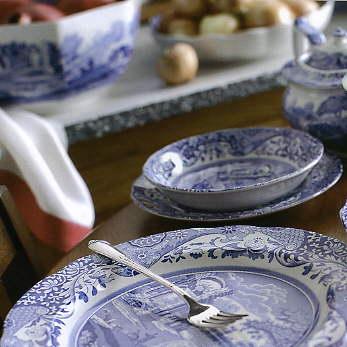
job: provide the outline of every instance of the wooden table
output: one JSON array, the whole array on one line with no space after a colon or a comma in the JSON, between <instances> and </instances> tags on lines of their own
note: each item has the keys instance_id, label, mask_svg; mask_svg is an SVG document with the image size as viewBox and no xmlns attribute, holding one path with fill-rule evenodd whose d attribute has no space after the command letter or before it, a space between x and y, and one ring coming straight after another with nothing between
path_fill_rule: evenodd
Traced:
<instances>
[{"instance_id":1,"label":"wooden table","mask_svg":"<svg viewBox=\"0 0 347 347\"><path fill-rule=\"evenodd\" d=\"M92 191L97 213L97 221L102 224L90 237L61 259L51 272L54 272L78 257L88 254L87 244L89 239L105 239L115 244L155 233L182 228L221 225L229 223L210 223L175 221L151 215L141 210L129 201L129 195L132 181L140 174L142 166L146 159L152 152L173 141L189 135L225 128L261 125L266 126L288 126L281 114L281 102L282 90L274 90L210 108L133 129L101 139L75 145L70 149L70 153L76 165ZM262 226L279 226L300 228L314 231L333 236L347 242L347 234L343 229L338 216L338 212L347 197L347 176L345 175L336 186L321 196L302 205L271 215L245 221L239 224L248 224Z\"/></svg>"}]
</instances>

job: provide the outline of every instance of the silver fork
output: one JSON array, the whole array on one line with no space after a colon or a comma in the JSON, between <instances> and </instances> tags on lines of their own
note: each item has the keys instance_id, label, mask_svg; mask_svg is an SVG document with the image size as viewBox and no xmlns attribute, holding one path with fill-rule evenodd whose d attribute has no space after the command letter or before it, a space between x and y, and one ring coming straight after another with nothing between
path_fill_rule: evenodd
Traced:
<instances>
[{"instance_id":1,"label":"silver fork","mask_svg":"<svg viewBox=\"0 0 347 347\"><path fill-rule=\"evenodd\" d=\"M111 246L108 242L99 240L91 240L88 245L89 249L97 253L112 259L130 267L165 286L185 300L189 307L188 322L198 327L219 328L237 321L247 316L246 314L233 314L224 312L212 305L200 304L185 291L171 282L160 276L154 273L147 268L135 262L119 251Z\"/></svg>"}]
</instances>

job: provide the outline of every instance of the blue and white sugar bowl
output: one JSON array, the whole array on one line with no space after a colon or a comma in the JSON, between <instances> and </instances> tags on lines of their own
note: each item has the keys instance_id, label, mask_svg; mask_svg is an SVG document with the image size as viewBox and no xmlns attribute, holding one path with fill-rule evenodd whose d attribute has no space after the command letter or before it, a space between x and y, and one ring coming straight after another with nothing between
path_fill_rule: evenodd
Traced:
<instances>
[{"instance_id":1,"label":"blue and white sugar bowl","mask_svg":"<svg viewBox=\"0 0 347 347\"><path fill-rule=\"evenodd\" d=\"M307 132L320 139L331 149L345 157L347 153L347 93L343 86L347 84L344 79L347 72L347 30L337 28L329 38L309 25L305 19L298 18L295 24L294 47L295 59L284 66L282 73L288 84L284 98L284 108L285 116L293 127Z\"/></svg>"}]
</instances>

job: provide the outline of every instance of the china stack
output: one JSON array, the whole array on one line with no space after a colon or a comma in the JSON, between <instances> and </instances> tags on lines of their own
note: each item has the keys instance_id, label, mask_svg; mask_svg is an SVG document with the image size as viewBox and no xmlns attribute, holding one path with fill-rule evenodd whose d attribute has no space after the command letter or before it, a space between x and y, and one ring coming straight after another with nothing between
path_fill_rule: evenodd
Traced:
<instances>
[{"instance_id":1,"label":"china stack","mask_svg":"<svg viewBox=\"0 0 347 347\"><path fill-rule=\"evenodd\" d=\"M324 154L324 147L321 142L308 134L297 130L286 128L242 128L223 130L195 136L178 141L163 148L151 155L143 166L143 175L134 183L132 193L133 200L141 207L153 213L179 219L213 220L239 219L266 212L272 206L273 210L287 208L290 203L297 204L324 191L338 180L343 170L338 159ZM325 180L321 176L323 172ZM290 201L285 200L290 197Z\"/></svg>"}]
</instances>

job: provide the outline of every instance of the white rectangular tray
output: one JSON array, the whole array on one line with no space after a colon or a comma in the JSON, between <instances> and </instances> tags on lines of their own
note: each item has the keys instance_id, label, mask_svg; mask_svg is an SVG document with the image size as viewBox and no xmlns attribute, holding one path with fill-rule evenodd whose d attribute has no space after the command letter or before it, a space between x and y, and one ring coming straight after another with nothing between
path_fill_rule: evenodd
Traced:
<instances>
[{"instance_id":1,"label":"white rectangular tray","mask_svg":"<svg viewBox=\"0 0 347 347\"><path fill-rule=\"evenodd\" d=\"M160 80L156 72L156 64L160 55L160 51L152 38L148 27L142 27L139 31L135 46L134 56L125 74L117 81L113 85L89 91L63 100L23 104L17 106L51 118L65 127L70 143L94 137L99 137L111 132L115 132L203 107L214 105L221 102L271 89L280 85L279 75L281 67L290 59L292 55L290 50L262 60L257 60L245 63L220 64L201 66L197 78L189 83L182 86L168 87ZM335 18L331 26L335 27L345 22L346 15L342 15Z\"/></svg>"}]
</instances>

